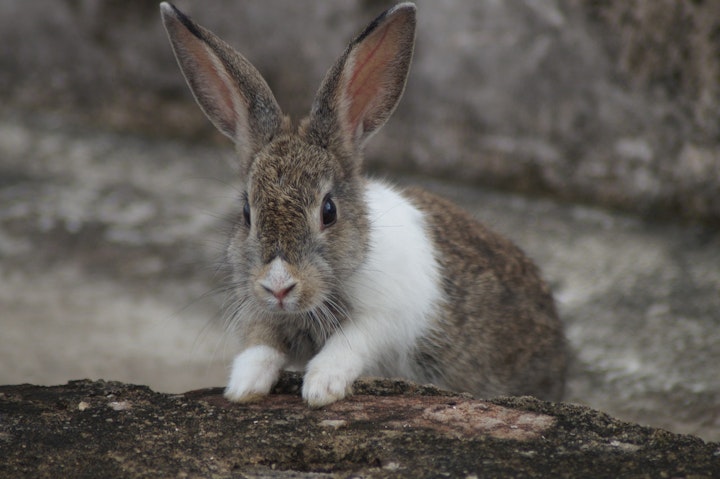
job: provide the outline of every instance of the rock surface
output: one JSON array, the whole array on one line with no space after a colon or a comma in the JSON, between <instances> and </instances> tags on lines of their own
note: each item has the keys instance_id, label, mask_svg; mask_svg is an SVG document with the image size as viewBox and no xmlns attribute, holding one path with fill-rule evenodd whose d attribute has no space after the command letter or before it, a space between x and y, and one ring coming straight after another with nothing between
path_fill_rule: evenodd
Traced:
<instances>
[{"instance_id":1,"label":"rock surface","mask_svg":"<svg viewBox=\"0 0 720 479\"><path fill-rule=\"evenodd\" d=\"M720 222L720 40L720 3L711 1L642 0L498 2L494 0L419 1L418 45L407 93L393 120L374 140L368 155L371 164L398 171L413 171L518 191L530 191L659 216ZM198 137L213 134L211 126L197 110L176 66L160 24L157 3L140 0L121 2L5 0L0 5L0 100L13 107L63 111L67 121L102 124L128 130ZM295 117L305 114L324 72L362 25L394 2L381 0L305 3L288 0L255 0L203 3L178 0L179 6L241 50L266 76L284 108Z\"/></svg>"},{"instance_id":2,"label":"rock surface","mask_svg":"<svg viewBox=\"0 0 720 479\"><path fill-rule=\"evenodd\" d=\"M0 475L6 477L110 477L318 478L443 477L474 478L484 477L678 477L709 478L720 475L720 443L706 443L697 438L625 423L588 408L543 402L527 397L483 401L398 381L365 379L357 384L355 396L321 409L308 409L298 395L301 378L286 373L273 394L253 405L227 403L219 389L206 389L176 395L158 394L145 387L112 382L77 381L64 386L44 387L28 385L0 387Z\"/></svg>"}]
</instances>

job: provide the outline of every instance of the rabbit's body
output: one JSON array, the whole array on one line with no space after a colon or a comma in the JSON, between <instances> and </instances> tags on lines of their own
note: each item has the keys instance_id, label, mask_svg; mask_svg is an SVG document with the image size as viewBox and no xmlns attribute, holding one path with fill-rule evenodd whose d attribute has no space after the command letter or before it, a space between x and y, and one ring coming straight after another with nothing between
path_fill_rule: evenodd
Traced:
<instances>
[{"instance_id":1,"label":"rabbit's body","mask_svg":"<svg viewBox=\"0 0 720 479\"><path fill-rule=\"evenodd\" d=\"M296 130L281 113L270 90L251 64L210 32L198 26L168 4L162 4L163 18L178 61L200 106L217 127L237 143L244 203L226 255L233 271L234 307L231 324L241 339L242 350L235 359L225 396L244 402L268 393L282 368L305 369L303 396L311 405L321 405L343 398L359 375L402 377L487 397L505 394L528 394L559 400L563 390L565 366L565 340L550 292L532 262L512 243L487 229L452 203L419 189L398 190L382 182L365 179L360 173L362 144L388 119L401 95L412 54L415 21L413 5L404 3L383 14L353 41L323 81L309 116Z\"/></svg>"}]
</instances>

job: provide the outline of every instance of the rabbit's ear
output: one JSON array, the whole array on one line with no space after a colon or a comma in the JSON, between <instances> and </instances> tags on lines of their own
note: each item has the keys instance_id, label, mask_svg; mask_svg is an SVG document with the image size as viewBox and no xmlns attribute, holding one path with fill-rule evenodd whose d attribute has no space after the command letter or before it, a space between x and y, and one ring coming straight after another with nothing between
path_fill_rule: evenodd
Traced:
<instances>
[{"instance_id":1,"label":"rabbit's ear","mask_svg":"<svg viewBox=\"0 0 720 479\"><path fill-rule=\"evenodd\" d=\"M231 47L208 30L196 24L171 4L164 2L160 5L162 19L180 68L196 100L205 114L217 128L235 142L242 161L246 161L273 137L281 127L283 119L281 111L268 85L253 65Z\"/></svg>"},{"instance_id":2,"label":"rabbit's ear","mask_svg":"<svg viewBox=\"0 0 720 479\"><path fill-rule=\"evenodd\" d=\"M382 126L394 110L403 92L413 52L415 31L415 6L411 3L402 3L386 11L371 23L348 47L333 67L328 72L315 98L306 130L309 138L323 146L338 147L350 154L357 153L368 138Z\"/></svg>"}]
</instances>

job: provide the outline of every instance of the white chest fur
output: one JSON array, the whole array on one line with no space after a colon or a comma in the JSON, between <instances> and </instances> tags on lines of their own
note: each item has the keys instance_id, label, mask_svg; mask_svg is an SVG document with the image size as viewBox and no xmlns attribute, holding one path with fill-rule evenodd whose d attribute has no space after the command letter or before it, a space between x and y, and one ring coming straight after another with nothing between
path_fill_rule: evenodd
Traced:
<instances>
[{"instance_id":1,"label":"white chest fur","mask_svg":"<svg viewBox=\"0 0 720 479\"><path fill-rule=\"evenodd\" d=\"M363 371L368 374L412 376L412 370L407 353L421 336L427 333L433 313L441 296L439 267L436 258L434 248L428 233L423 213L397 191L382 182L372 181L367 184L366 197L371 225L370 240L370 249L366 262L350 283L355 313L353 320L365 333L372 354Z\"/></svg>"}]
</instances>

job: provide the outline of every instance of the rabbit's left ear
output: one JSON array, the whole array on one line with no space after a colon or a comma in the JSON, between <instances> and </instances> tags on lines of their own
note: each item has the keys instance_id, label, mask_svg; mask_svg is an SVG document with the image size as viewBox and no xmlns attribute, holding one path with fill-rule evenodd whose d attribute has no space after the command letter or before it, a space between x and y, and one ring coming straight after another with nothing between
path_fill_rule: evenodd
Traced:
<instances>
[{"instance_id":1,"label":"rabbit's left ear","mask_svg":"<svg viewBox=\"0 0 720 479\"><path fill-rule=\"evenodd\" d=\"M271 140L280 129L283 121L282 113L268 85L254 66L231 47L208 30L196 24L171 4L164 2L160 4L162 19L180 68L197 102L205 114L218 129L236 143L241 162L247 164L252 156Z\"/></svg>"},{"instance_id":2,"label":"rabbit's left ear","mask_svg":"<svg viewBox=\"0 0 720 479\"><path fill-rule=\"evenodd\" d=\"M361 150L363 145L386 121L394 110L403 92L413 53L415 33L415 5L411 3L402 3L386 11L376 19L353 41L327 74L314 100L306 132L310 140L325 147L339 148L345 153L353 156Z\"/></svg>"}]
</instances>

